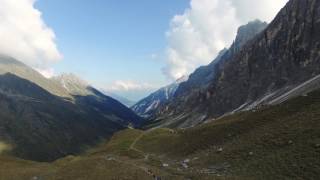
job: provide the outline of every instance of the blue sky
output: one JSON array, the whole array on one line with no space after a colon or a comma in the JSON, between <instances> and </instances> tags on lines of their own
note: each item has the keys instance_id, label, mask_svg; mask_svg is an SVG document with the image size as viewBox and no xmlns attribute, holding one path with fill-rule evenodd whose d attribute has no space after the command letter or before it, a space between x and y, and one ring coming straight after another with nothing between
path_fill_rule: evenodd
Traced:
<instances>
[{"instance_id":1,"label":"blue sky","mask_svg":"<svg viewBox=\"0 0 320 180\"><path fill-rule=\"evenodd\" d=\"M170 20L176 13L182 13L189 4L188 0L163 0L159 1L151 0L142 0L138 1L126 0L44 0L38 0L35 7L41 11L43 19L48 26L53 29L56 35L56 43L63 56L63 60L55 64L54 68L57 73L68 72L74 73L91 82L98 86L111 86L113 82L120 80L140 83L150 84L150 88L146 88L146 91L124 94L129 98L136 100L157 87L163 86L171 81L164 76L161 70L165 63L159 59L166 45L165 33L168 29Z\"/></svg>"},{"instance_id":2,"label":"blue sky","mask_svg":"<svg viewBox=\"0 0 320 180\"><path fill-rule=\"evenodd\" d=\"M64 73L74 73L98 88L135 100L139 100L155 90L193 72L198 67L210 63L221 49L230 46L236 36L238 27L255 19L270 22L288 0L152 0L18 0L0 0L0 25L1 29L0 38L0 53L11 56L32 67L47 77Z\"/></svg>"}]
</instances>

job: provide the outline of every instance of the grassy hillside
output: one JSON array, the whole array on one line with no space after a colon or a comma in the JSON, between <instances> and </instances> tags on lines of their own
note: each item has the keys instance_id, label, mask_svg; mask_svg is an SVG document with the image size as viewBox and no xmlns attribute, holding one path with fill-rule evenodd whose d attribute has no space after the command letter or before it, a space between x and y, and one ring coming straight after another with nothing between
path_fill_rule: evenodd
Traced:
<instances>
[{"instance_id":1,"label":"grassy hillside","mask_svg":"<svg viewBox=\"0 0 320 180\"><path fill-rule=\"evenodd\" d=\"M62 179L134 179L145 180L154 179L154 175L164 179L280 179L317 179L320 175L320 90L303 97L299 97L277 106L263 108L249 112L238 113L191 129L181 130L159 129L144 131L129 129L115 134L111 140L104 143L82 155L66 157L50 164L25 161L7 157L0 157L0 179Z\"/></svg>"}]
</instances>

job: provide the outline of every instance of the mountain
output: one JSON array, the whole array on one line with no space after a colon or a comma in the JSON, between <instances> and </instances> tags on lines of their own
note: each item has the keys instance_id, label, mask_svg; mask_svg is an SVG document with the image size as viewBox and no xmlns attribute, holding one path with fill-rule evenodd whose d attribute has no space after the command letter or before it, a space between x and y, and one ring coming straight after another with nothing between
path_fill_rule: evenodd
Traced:
<instances>
[{"instance_id":1,"label":"mountain","mask_svg":"<svg viewBox=\"0 0 320 180\"><path fill-rule=\"evenodd\" d=\"M91 86L85 81L81 79L77 76L73 74L63 74L52 79L55 81L60 82L63 87L74 97L77 104L83 105L84 107L93 109L106 116L113 114L118 117L117 122L126 125L139 126L142 122L141 118L138 116L131 110L116 100L110 97L103 94L103 93Z\"/></svg>"},{"instance_id":2,"label":"mountain","mask_svg":"<svg viewBox=\"0 0 320 180\"><path fill-rule=\"evenodd\" d=\"M71 154L78 153L95 144L102 139L109 137L114 133L122 129L126 128L128 124L138 125L141 119L130 110L115 100L104 95L98 91L91 87L86 87L84 91L83 86L77 86L79 89L66 88L60 85L59 81L45 78L31 68L12 58L1 55L0 60L0 122L0 143L8 144L11 148L10 153L21 158L42 161L51 161L66 155ZM73 94L80 91L81 93Z\"/></svg>"},{"instance_id":3,"label":"mountain","mask_svg":"<svg viewBox=\"0 0 320 180\"><path fill-rule=\"evenodd\" d=\"M162 126L168 123L164 121L168 121L169 124L174 123L176 121L164 116L162 118L162 113L164 114L167 112L162 112L168 110L168 104L172 103L181 99L178 99L184 95L188 95L202 91L209 87L210 83L213 81L219 70L219 68L223 67L227 60L237 52L238 52L245 43L252 39L256 35L265 29L268 25L267 23L259 20L254 21L250 22L246 25L239 27L236 39L235 40L229 49L224 49L219 52L217 57L209 64L206 66L202 66L195 70L189 77L187 81L181 83L177 86L175 91L177 98L172 98L172 100L164 103L156 109L154 110L155 118L152 123L151 121L152 126L158 126L158 125ZM195 122L202 121L206 118L201 114L197 114ZM193 105L197 106L196 104Z\"/></svg>"},{"instance_id":4,"label":"mountain","mask_svg":"<svg viewBox=\"0 0 320 180\"><path fill-rule=\"evenodd\" d=\"M206 89L212 82L216 76L219 71L219 68L223 68L228 59L240 51L243 45L252 39L258 34L264 30L268 25L267 23L259 20L255 20L251 22L238 28L237 36L234 42L229 49L224 49L220 51L218 55L209 65L198 68L195 72L191 74L189 80L181 84L177 91L177 94L188 94L193 92L191 91L199 91L202 89Z\"/></svg>"},{"instance_id":5,"label":"mountain","mask_svg":"<svg viewBox=\"0 0 320 180\"><path fill-rule=\"evenodd\" d=\"M84 95L93 94L88 87L90 87L89 83L88 83L77 76L71 73L66 73L52 78L52 80L53 80L60 84L69 94L76 95ZM110 92L102 91L100 92L105 94L105 95L110 97L114 99L127 106L127 107L131 107L134 103L131 101L125 98ZM96 91L100 91L98 90L96 89Z\"/></svg>"},{"instance_id":6,"label":"mountain","mask_svg":"<svg viewBox=\"0 0 320 180\"><path fill-rule=\"evenodd\" d=\"M71 73L65 73L58 76L56 76L50 79L61 85L69 94L74 96L77 95L83 95L81 96L92 95L93 93L87 87L91 86L88 83L77 76Z\"/></svg>"},{"instance_id":7,"label":"mountain","mask_svg":"<svg viewBox=\"0 0 320 180\"><path fill-rule=\"evenodd\" d=\"M217 63L210 72L213 73L210 81L203 86L194 89L192 83L193 79L198 73L191 75L189 81L180 85L175 95L175 98L157 111L157 118L154 122L158 125L162 126L177 127L190 127L208 120L218 118L226 114L266 105L274 99L286 93L305 82L320 74L320 57L319 53L320 49L320 0L291 0L279 13L267 28L246 42L242 44L240 48L236 46L237 40L225 55L221 57L223 63ZM241 33L238 33L237 39L240 39Z\"/></svg>"},{"instance_id":8,"label":"mountain","mask_svg":"<svg viewBox=\"0 0 320 180\"><path fill-rule=\"evenodd\" d=\"M44 89L52 94L63 97L69 97L70 99L70 94L62 87L56 82L54 82L44 77L36 71L17 60L11 57L3 55L0 55L0 74L5 74L9 72L10 73L23 78L38 85Z\"/></svg>"},{"instance_id":9,"label":"mountain","mask_svg":"<svg viewBox=\"0 0 320 180\"><path fill-rule=\"evenodd\" d=\"M153 116L157 109L158 108L169 101L174 95L179 85L183 82L187 80L187 77L181 77L173 83L156 91L145 98L141 100L131 107L132 110L136 113L142 117L147 118L149 118Z\"/></svg>"}]
</instances>

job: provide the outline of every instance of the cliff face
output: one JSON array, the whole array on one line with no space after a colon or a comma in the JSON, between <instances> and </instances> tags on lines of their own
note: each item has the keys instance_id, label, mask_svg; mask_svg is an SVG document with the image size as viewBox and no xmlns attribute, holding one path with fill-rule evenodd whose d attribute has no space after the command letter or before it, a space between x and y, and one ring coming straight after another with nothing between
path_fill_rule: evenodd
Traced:
<instances>
[{"instance_id":1,"label":"cliff face","mask_svg":"<svg viewBox=\"0 0 320 180\"><path fill-rule=\"evenodd\" d=\"M183 95L188 95L192 91L207 88L211 83L213 81L219 70L219 67L223 67L226 61L232 56L236 53L240 51L243 45L249 41L266 28L268 24L266 22L262 22L258 20L256 20L240 27L239 27L236 39L229 49L225 49L221 50L217 57L212 61L209 65L198 68L195 72L191 74L188 80L180 85L177 91L176 95L180 96Z\"/></svg>"},{"instance_id":2,"label":"cliff face","mask_svg":"<svg viewBox=\"0 0 320 180\"><path fill-rule=\"evenodd\" d=\"M291 0L279 13L272 23L262 32L257 35L251 40L245 43L242 47L226 57L223 64L215 66L215 75L205 88L185 92L178 90L175 99L159 110L157 120L163 122L162 126L185 127L189 127L206 120L216 118L227 113L247 107L256 105L258 101L269 95L276 96L288 91L296 86L320 73L320 0ZM231 47L229 51L233 51Z\"/></svg>"}]
</instances>

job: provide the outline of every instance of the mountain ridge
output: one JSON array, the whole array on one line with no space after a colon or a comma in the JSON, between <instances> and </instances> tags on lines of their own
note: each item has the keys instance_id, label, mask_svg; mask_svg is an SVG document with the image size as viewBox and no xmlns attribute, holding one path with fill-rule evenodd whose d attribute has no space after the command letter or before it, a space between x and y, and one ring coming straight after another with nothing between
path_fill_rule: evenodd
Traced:
<instances>
[{"instance_id":1,"label":"mountain ridge","mask_svg":"<svg viewBox=\"0 0 320 180\"><path fill-rule=\"evenodd\" d=\"M283 8L265 30L258 34L251 40L244 44L239 51L226 58L226 62L222 66L218 66L216 73L213 79L204 89L196 90L191 93L181 93L178 89L176 98L158 111L158 118L154 120L160 124L162 120L164 126L175 127L188 127L193 126L209 119L216 118L237 109L246 103L253 104L257 100L272 92L288 87L292 88L317 75L320 74L319 58L320 22L319 1L315 0L292 0Z\"/></svg>"},{"instance_id":2,"label":"mountain ridge","mask_svg":"<svg viewBox=\"0 0 320 180\"><path fill-rule=\"evenodd\" d=\"M187 76L183 76L172 83L164 87L163 87L152 93L148 96L139 101L134 105L131 108L132 110L142 117L148 119L153 117L155 112L157 108L168 102L174 95L180 84L186 81L188 78Z\"/></svg>"}]
</instances>

